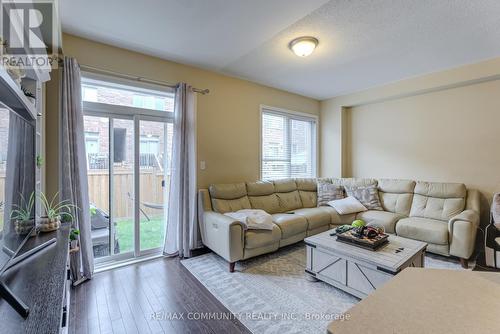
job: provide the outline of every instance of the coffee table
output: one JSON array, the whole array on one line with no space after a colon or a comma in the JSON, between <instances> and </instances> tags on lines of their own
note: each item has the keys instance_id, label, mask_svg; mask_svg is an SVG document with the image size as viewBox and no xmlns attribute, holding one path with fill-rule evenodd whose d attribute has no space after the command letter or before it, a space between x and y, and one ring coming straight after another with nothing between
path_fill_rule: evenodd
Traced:
<instances>
[{"instance_id":1,"label":"coffee table","mask_svg":"<svg viewBox=\"0 0 500 334\"><path fill-rule=\"evenodd\" d=\"M331 230L306 238L305 240L307 252L306 273L312 277L330 284L355 296L361 298L365 297L406 267L424 267L424 256L427 244L423 242L393 235L389 236L388 243L375 251L369 250L352 245L337 241L335 236L329 235L335 230Z\"/></svg>"}]
</instances>

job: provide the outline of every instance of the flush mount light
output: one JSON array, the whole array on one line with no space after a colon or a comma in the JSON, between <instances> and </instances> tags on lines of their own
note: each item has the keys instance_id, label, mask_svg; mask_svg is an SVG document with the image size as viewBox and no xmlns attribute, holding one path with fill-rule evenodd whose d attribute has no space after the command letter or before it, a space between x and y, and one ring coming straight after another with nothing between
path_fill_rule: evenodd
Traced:
<instances>
[{"instance_id":1,"label":"flush mount light","mask_svg":"<svg viewBox=\"0 0 500 334\"><path fill-rule=\"evenodd\" d=\"M314 50L317 46L319 42L316 38L308 36L302 36L304 37L300 37L293 40L289 43L289 47L297 56L302 57L306 57L310 55Z\"/></svg>"}]
</instances>

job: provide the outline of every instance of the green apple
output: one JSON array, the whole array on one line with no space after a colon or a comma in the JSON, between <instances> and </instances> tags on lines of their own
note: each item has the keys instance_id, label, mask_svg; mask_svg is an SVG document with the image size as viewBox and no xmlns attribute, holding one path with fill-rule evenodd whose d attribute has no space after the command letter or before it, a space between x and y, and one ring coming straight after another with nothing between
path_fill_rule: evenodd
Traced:
<instances>
[{"instance_id":1,"label":"green apple","mask_svg":"<svg viewBox=\"0 0 500 334\"><path fill-rule=\"evenodd\" d=\"M365 226L367 224L362 220L358 219L358 220L353 221L351 225L352 226L357 228Z\"/></svg>"}]
</instances>

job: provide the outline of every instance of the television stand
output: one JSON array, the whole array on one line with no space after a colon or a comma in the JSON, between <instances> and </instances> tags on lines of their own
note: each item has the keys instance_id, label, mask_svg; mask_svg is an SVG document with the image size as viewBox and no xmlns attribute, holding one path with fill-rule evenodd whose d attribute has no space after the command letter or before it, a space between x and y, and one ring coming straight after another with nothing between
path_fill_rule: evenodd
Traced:
<instances>
[{"instance_id":1,"label":"television stand","mask_svg":"<svg viewBox=\"0 0 500 334\"><path fill-rule=\"evenodd\" d=\"M23 318L27 318L29 314L29 307L9 289L5 282L0 281L0 298L2 298L18 312ZM55 244L57 240L56 238L53 238L29 250L10 260L6 266L3 271L4 272L28 258L51 245Z\"/></svg>"}]
</instances>

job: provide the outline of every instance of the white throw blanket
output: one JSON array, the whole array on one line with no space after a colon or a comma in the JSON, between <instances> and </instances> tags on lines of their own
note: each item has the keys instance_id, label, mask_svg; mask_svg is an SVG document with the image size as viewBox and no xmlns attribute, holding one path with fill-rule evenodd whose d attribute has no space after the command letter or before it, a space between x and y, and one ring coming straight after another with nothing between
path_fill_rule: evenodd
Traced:
<instances>
[{"instance_id":1,"label":"white throw blanket","mask_svg":"<svg viewBox=\"0 0 500 334\"><path fill-rule=\"evenodd\" d=\"M272 216L263 210L257 209L243 209L238 211L225 213L224 215L228 216L238 221L243 223L246 227L246 229L255 229L272 230L274 226Z\"/></svg>"}]
</instances>

